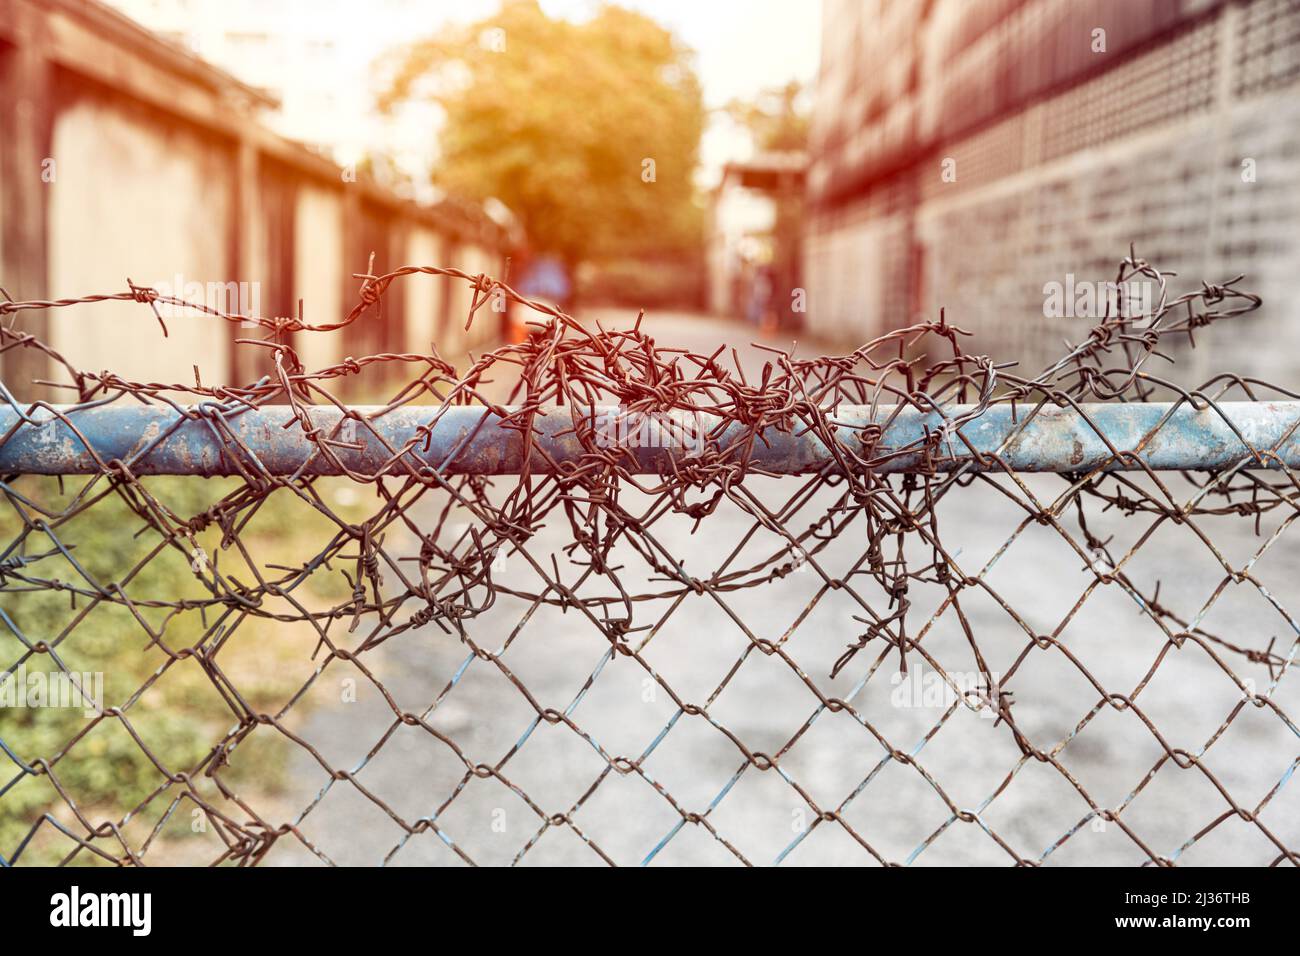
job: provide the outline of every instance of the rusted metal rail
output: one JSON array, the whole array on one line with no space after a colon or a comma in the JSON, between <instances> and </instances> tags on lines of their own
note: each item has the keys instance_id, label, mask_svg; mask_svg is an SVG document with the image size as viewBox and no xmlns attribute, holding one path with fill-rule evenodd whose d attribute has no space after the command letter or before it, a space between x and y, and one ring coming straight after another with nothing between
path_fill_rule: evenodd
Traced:
<instances>
[{"instance_id":1,"label":"rusted metal rail","mask_svg":"<svg viewBox=\"0 0 1300 956\"><path fill-rule=\"evenodd\" d=\"M1105 315L1045 369L963 349L967 333L944 318L892 329L845 355L805 358L769 348L761 368L720 346L706 354L656 343L650 324L595 328L489 278L426 265L363 277L359 303L341 320L320 325L189 309L185 321L228 322L266 373L254 382L145 382L79 367L22 325L28 313L108 301L176 304L148 287L61 300L0 301L0 353L38 355L52 373L0 387L0 667L79 682L84 671L108 675L90 703L0 722L0 863L212 861L520 862L567 853L608 863L666 862L941 863L1146 862L1300 863L1295 801L1300 621L1294 584L1300 499L1300 391L1226 372L1185 387L1164 361L1260 305L1235 279L1174 295L1164 273L1130 253L1116 281L1140 277L1160 290L1148 313ZM528 335L457 368L435 353L364 355L308 370L297 350L303 340L369 321L389 284L417 274L472 284L469 316L501 295L528 315ZM69 396L67 406L28 405L8 387ZM361 689L339 712L330 687ZM378 395L385 405L349 406L347 394ZM234 475L221 483L146 477ZM484 831L509 806L510 829ZM191 811L209 836L191 840Z\"/></svg>"},{"instance_id":2,"label":"rusted metal rail","mask_svg":"<svg viewBox=\"0 0 1300 956\"><path fill-rule=\"evenodd\" d=\"M94 474L118 460L136 475L233 475L250 471L282 476L378 471L399 456L419 473L517 475L524 464L524 443L517 409L504 409L506 417L483 406L374 408L311 407L307 424L288 405L231 411L218 405L196 406L182 412L163 406L37 409L29 416L12 409L0 410L0 473ZM836 440L860 451L866 442L880 472L968 469L1055 472L1149 468L1153 470L1220 469L1246 462L1250 467L1300 467L1300 402L1232 402L1199 409L1186 402L1093 404L1066 407L958 406L928 413L914 407L843 406L832 415ZM751 467L782 474L813 473L836 463L825 436L807 429L769 427L750 445L745 427L710 414L630 412L616 405L582 409L555 407L534 416L532 470L543 474L578 462L595 446L614 450L632 473L648 474L704 454L745 455Z\"/></svg>"}]
</instances>

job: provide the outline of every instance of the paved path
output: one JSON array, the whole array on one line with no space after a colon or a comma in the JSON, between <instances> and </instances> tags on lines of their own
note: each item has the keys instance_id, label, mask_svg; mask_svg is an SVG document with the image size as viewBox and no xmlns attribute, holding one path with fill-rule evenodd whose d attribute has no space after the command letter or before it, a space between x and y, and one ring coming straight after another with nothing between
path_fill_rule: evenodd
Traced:
<instances>
[{"instance_id":1,"label":"paved path","mask_svg":"<svg viewBox=\"0 0 1300 956\"><path fill-rule=\"evenodd\" d=\"M684 716L632 660L609 657L608 644L581 612L536 609L503 658L540 706L565 710L613 756L635 759L685 810L708 815L717 831L753 862L770 863L790 847L789 864L871 864L872 857L834 822L818 825L785 774L823 807L833 807L862 787L843 814L886 860L907 861L928 837L943 829L916 864L1000 864L1010 859L980 824L951 822L951 812L918 769L887 759L873 736L845 715L817 711L816 698L781 660L756 653L738 619L758 638L780 641L826 695L848 697L894 745L906 751L961 809L981 809L981 822L1025 856L1036 858L1087 816L1089 805L1061 771L1023 758L1005 728L961 708L927 741L952 701L917 657L904 678L893 654L860 686L877 654L864 651L836 680L828 675L834 661L862 630L855 602L844 592L828 591L802 616L823 580L807 568L775 584L728 595L724 607L707 595L685 599L669 616L664 600L637 604L634 626L660 625L637 635L646 658L683 699L701 705L727 680L708 713L757 752L776 753L811 716L816 718L775 770L746 769L732 741L702 718ZM736 862L701 826L689 825L644 778L612 773L594 748L566 727L537 722L534 710L509 680L433 625L394 638L367 659L402 707L423 712L453 679L455 686L428 718L476 762L494 764L524 741L502 770L548 813L563 812L598 782L575 819L585 832L619 863L698 864ZM1097 705L1100 694L1059 651L1031 651L1011 682L1018 724L1041 747L1069 740L1058 761L1102 806L1120 806L1159 757L1162 749L1135 714L1105 708L1074 738L1076 725ZM409 821L430 815L458 786L464 769L448 747L421 730L397 725L380 693L361 682L356 703L340 704L327 681L295 728L335 766L361 769L357 781ZM1124 593L1112 586L1095 591L1061 637L1107 690L1129 694L1162 653L1164 637ZM1190 643L1168 654L1139 699L1170 745L1198 753L1241 695L1212 657ZM1053 531L1032 523L988 573L989 581L1039 633L1050 633L1094 577ZM402 829L350 784L336 781L302 826L337 863L374 864L399 845L393 864L458 863L447 844L428 832L402 843ZM508 863L543 826L531 809L496 780L472 779L436 822L449 838L481 863ZM1242 805L1254 807L1296 759L1296 736L1269 711L1247 707L1204 760ZM1170 854L1227 807L1203 774L1166 763L1122 817L1157 852ZM1191 617L1224 576L1207 549L1182 527L1159 528L1128 570L1144 586L1162 580L1161 601ZM963 571L977 573L1025 515L989 485L977 485L949 496L940 507L941 528ZM725 506L694 533L689 520L661 521L659 539L692 573L705 578L753 525L738 508ZM1251 586L1230 586L1202 623L1252 646L1292 646L1291 626ZM648 320L658 342L710 353L721 342L737 343L749 375L763 364L752 329L697 317L673 315ZM992 671L1005 673L1030 642L989 597L969 590L963 608ZM1138 864L1145 858L1117 825L1089 824L1046 861L1064 864ZM1183 863L1264 863L1276 853L1254 827L1234 819L1181 856ZM975 679L969 644L950 610L925 638L925 646L955 677ZM601 859L567 827L550 827L523 859L525 863L597 864ZM504 645L530 608L504 594L472 625L476 641L493 650ZM1257 570L1277 594L1294 594L1300 542L1285 537ZM1285 843L1300 843L1300 796L1294 783L1261 816ZM830 576L845 574L863 552L862 527L855 523L816 559ZM1262 542L1241 519L1203 523L1236 561ZM562 552L568 528L552 524L530 541L528 551L542 563L554 554L568 579L578 574ZM298 754L291 776L301 788L285 802L302 806L327 779L313 760ZM1095 534L1131 542L1150 523L1109 514L1089 521ZM512 557L500 573L507 583L534 590L539 578L527 561ZM912 592L914 631L939 601L939 589L916 586ZM786 499L792 485L769 478L745 483L770 505ZM1275 694L1289 714L1300 713L1300 684L1292 671ZM634 553L619 553L631 590L653 588ZM827 491L787 523L801 529L831 500ZM1230 668L1267 686L1266 670L1226 656ZM267 862L302 862L310 857L284 842ZM1047 501L1062 483L1049 475L1029 485ZM862 596L883 611L889 599L863 582ZM769 535L745 550L751 558L776 541Z\"/></svg>"}]
</instances>

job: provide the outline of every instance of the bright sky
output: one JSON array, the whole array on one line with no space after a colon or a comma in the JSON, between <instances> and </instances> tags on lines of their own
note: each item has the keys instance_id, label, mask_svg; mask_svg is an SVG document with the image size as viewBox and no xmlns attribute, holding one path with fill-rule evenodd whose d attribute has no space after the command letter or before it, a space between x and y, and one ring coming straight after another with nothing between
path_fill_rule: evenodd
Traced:
<instances>
[{"instance_id":1,"label":"bright sky","mask_svg":"<svg viewBox=\"0 0 1300 956\"><path fill-rule=\"evenodd\" d=\"M819 56L821 4L815 0L621 0L621 5L641 11L668 27L699 53L698 67L709 106L721 105L734 97L750 95L763 88L782 85L791 78L809 82L815 75ZM552 16L580 19L588 15L599 5L597 0L541 0L542 7Z\"/></svg>"}]
</instances>

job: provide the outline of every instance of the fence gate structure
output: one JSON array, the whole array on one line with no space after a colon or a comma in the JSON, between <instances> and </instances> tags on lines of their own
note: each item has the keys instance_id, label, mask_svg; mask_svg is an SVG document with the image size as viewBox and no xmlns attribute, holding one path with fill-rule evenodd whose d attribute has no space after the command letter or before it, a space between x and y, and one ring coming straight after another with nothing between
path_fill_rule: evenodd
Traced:
<instances>
[{"instance_id":1,"label":"fence gate structure","mask_svg":"<svg viewBox=\"0 0 1300 956\"><path fill-rule=\"evenodd\" d=\"M1159 286L1147 313L1105 315L1038 373L963 350L968 334L943 318L891 331L849 354L807 360L774 350L750 370L733 350L700 355L657 343L641 318L619 330L594 328L485 276L423 266L367 277L351 314L329 326L227 314L133 286L118 295L1 304L0 352L44 357L57 403L15 398L30 382L0 386L0 650L6 670L0 728L0 857L8 864L336 863L1297 864L1300 839L1296 586L1300 404L1294 391L1227 374L1189 390L1169 379L1161 344L1248 314L1260 301L1230 282L1174 296L1167 275L1131 253L1117 275ZM275 372L247 386L143 383L79 369L22 329L22 313L107 299L179 307L187 320L255 324ZM459 372L436 354L370 355L315 372L303 368L291 342L367 320L391 283L420 272L474 285L473 314L500 295L531 315L527 340L494 350ZM330 387L394 383L385 405L349 406Z\"/></svg>"}]
</instances>

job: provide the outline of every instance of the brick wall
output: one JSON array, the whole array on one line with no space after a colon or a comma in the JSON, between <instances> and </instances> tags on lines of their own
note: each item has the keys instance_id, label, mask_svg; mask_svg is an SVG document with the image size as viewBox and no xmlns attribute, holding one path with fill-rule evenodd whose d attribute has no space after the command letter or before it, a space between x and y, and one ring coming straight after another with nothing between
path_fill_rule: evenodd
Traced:
<instances>
[{"instance_id":1,"label":"brick wall","mask_svg":"<svg viewBox=\"0 0 1300 956\"><path fill-rule=\"evenodd\" d=\"M1182 277L1172 281L1174 290L1248 273L1243 286L1264 295L1265 304L1244 336L1240 325L1202 330L1195 353L1177 349L1184 381L1226 368L1286 380L1300 339L1300 54L1300 4L1292 0L1254 0L1217 6L1116 59L1112 67L963 135L919 151L902 167L851 195L821 204L811 221L807 245L808 321L815 333L835 338L862 338L946 306L950 320L976 331L982 346L1035 367L1059 351L1062 338L1080 339L1090 324L1082 318L1044 318L1044 283L1113 279L1116 262L1133 242L1139 254ZM955 182L942 177L944 160L955 161ZM1254 162L1254 182L1242 179L1245 160Z\"/></svg>"}]
</instances>

